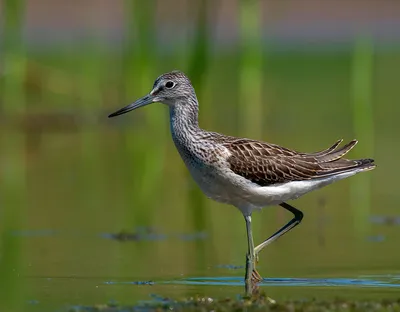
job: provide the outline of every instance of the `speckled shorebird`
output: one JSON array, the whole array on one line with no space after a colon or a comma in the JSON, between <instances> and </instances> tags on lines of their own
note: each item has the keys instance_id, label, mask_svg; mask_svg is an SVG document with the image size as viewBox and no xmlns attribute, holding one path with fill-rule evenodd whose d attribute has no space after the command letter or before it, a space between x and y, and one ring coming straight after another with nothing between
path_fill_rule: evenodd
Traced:
<instances>
[{"instance_id":1,"label":"speckled shorebird","mask_svg":"<svg viewBox=\"0 0 400 312\"><path fill-rule=\"evenodd\" d=\"M286 201L295 199L313 190L318 189L331 183L351 176L357 173L375 168L374 159L351 160L342 158L358 143L355 139L339 149L340 140L326 150L313 153L302 153L273 144L260 141L229 136L201 129L198 124L198 114L199 106L195 91L189 79L179 70L158 76L150 93L133 103L108 116L114 117L155 102L159 102L168 105L170 113L170 128L175 145L192 176L206 196L219 202L230 204L239 209L243 214L246 224L248 243L245 283L262 281L261 277L256 270L259 252L266 246L299 224L304 214L299 210L286 203ZM252 211L271 205L279 205L294 214L293 219L271 236L254 248L251 224Z\"/></svg>"}]
</instances>

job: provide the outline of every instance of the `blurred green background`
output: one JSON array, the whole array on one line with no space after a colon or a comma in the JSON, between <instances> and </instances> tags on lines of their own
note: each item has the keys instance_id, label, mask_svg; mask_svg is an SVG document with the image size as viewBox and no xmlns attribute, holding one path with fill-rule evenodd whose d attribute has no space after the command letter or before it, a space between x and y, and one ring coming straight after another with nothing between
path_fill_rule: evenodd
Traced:
<instances>
[{"instance_id":1,"label":"blurred green background","mask_svg":"<svg viewBox=\"0 0 400 312\"><path fill-rule=\"evenodd\" d=\"M306 213L302 225L260 254L260 273L265 277L351 277L400 274L398 183L399 125L400 5L394 1L311 1L257 1L119 0L51 1L3 0L0 5L1 39L0 72L0 231L0 311L38 310L51 311L64 305L105 303L112 299L129 303L147 299L150 292L165 296L183 296L197 293L226 296L242 293L241 287L171 285L159 283L188 277L221 276L243 276L243 269L229 270L225 265L244 265L246 247L245 226L241 215L235 208L213 202L205 198L191 179L170 138L167 106L156 104L115 119L108 119L107 115L150 91L155 78L166 71L180 69L190 77L200 102L200 126L214 131L268 141L301 151L310 152L326 148L342 137L346 142L356 137L360 142L348 157L370 157L376 160L378 168L303 197L292 204ZM255 240L259 243L292 217L276 206L254 215ZM277 297L315 296L317 290L271 287L268 292ZM120 285L109 281L156 281L154 286ZM371 296L379 293L356 290L350 295ZM320 288L319 296L331 296L329 289ZM349 295L346 289L338 287L335 294ZM378 291L381 296L392 294L390 288Z\"/></svg>"}]
</instances>

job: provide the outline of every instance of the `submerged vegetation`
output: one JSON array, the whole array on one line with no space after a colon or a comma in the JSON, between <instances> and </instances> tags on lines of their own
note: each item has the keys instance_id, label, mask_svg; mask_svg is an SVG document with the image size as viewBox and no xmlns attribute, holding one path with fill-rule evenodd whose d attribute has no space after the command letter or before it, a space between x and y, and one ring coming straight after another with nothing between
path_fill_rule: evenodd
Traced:
<instances>
[{"instance_id":1,"label":"submerged vegetation","mask_svg":"<svg viewBox=\"0 0 400 312\"><path fill-rule=\"evenodd\" d=\"M292 312L296 311L309 312L381 312L385 311L396 312L400 311L400 298L396 300L385 300L375 301L371 300L361 301L354 301L341 299L327 300L310 299L300 300L290 300L279 302L270 299L265 293L261 292L251 297L244 297L236 299L227 298L225 299L216 299L209 297L192 297L181 300L173 300L166 298L151 302L143 303L133 306L121 306L117 303L113 303L88 307L78 306L70 308L67 312L100 312L161 311L182 311L195 312L218 311L222 312L227 311L262 312L266 311L285 312Z\"/></svg>"}]
</instances>

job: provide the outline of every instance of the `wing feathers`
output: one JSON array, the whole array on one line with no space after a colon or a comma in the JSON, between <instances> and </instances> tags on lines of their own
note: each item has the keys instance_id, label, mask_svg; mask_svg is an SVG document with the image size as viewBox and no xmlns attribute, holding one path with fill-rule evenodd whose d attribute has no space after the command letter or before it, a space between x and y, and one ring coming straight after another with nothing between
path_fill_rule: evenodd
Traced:
<instances>
[{"instance_id":1,"label":"wing feathers","mask_svg":"<svg viewBox=\"0 0 400 312\"><path fill-rule=\"evenodd\" d=\"M351 141L338 150L334 151L331 152L318 158L318 161L323 162L331 162L341 158L342 157L348 153L358 142L357 140L353 140Z\"/></svg>"},{"instance_id":2,"label":"wing feathers","mask_svg":"<svg viewBox=\"0 0 400 312\"><path fill-rule=\"evenodd\" d=\"M305 155L319 156L323 156L331 153L336 150L336 149L343 141L343 139L341 139L336 142L330 147L327 149L323 150L319 152L311 153L301 153Z\"/></svg>"},{"instance_id":3,"label":"wing feathers","mask_svg":"<svg viewBox=\"0 0 400 312\"><path fill-rule=\"evenodd\" d=\"M222 143L230 151L231 155L227 160L232 171L259 185L264 186L280 183L313 179L358 169L373 169L375 166L373 159L350 160L341 158L346 154L357 144L356 140L351 141L339 149L337 149L342 140L338 141L328 149L315 153L299 153L276 145L243 139Z\"/></svg>"}]
</instances>

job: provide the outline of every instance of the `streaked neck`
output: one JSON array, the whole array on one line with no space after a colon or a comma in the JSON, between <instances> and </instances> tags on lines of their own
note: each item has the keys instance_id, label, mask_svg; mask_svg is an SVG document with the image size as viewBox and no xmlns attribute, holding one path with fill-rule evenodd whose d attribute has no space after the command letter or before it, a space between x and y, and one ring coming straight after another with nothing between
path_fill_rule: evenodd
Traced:
<instances>
[{"instance_id":1,"label":"streaked neck","mask_svg":"<svg viewBox=\"0 0 400 312\"><path fill-rule=\"evenodd\" d=\"M194 128L198 128L198 105L197 100L193 100L185 103L182 99L182 102L178 103L175 105L170 107L170 116L171 126L181 127L185 129Z\"/></svg>"},{"instance_id":2,"label":"streaked neck","mask_svg":"<svg viewBox=\"0 0 400 312\"><path fill-rule=\"evenodd\" d=\"M201 132L198 123L198 104L196 99L191 101L178 103L174 106L170 106L170 125L172 136L176 144L177 143L182 143L187 144L197 133Z\"/></svg>"}]
</instances>

